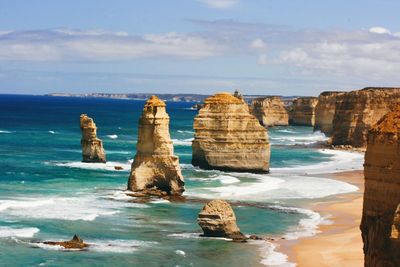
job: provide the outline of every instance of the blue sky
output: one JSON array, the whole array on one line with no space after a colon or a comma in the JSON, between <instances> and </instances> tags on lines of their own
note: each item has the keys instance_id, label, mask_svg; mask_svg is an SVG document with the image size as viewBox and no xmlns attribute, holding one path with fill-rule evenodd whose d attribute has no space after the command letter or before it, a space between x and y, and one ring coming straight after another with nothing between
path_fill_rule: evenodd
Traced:
<instances>
[{"instance_id":1,"label":"blue sky","mask_svg":"<svg viewBox=\"0 0 400 267\"><path fill-rule=\"evenodd\" d=\"M348 90L371 86L400 86L400 19L398 15L400 1L390 0L315 1L311 0L192 0L101 1L97 0L43 1L0 0L0 93L20 93L39 94L53 92L122 92L187 93L211 93L239 88L245 94L316 95L323 90Z\"/></svg>"}]
</instances>

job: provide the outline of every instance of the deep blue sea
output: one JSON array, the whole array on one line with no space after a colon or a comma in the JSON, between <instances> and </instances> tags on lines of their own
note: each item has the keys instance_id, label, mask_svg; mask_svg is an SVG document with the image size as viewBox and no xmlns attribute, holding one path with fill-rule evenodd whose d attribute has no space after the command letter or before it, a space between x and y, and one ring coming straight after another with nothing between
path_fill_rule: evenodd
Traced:
<instances>
[{"instance_id":1,"label":"deep blue sea","mask_svg":"<svg viewBox=\"0 0 400 267\"><path fill-rule=\"evenodd\" d=\"M220 239L199 237L201 230L195 221L203 202L190 201L183 203L173 203L163 200L157 200L144 204L133 203L124 193L128 179L131 161L135 154L138 120L145 101L35 96L0 95L0 266L234 266L279 266L285 262L285 255L273 251L274 244L263 241L235 243ZM191 198L206 199L222 198L232 202L240 228L244 233L293 239L315 233L317 224L323 219L319 214L307 209L307 203L337 194L355 191L356 187L346 183L325 178L324 173L362 168L362 154L318 149L313 144L327 139L322 133L313 133L312 127L278 127L268 130L272 149L270 174L233 173L198 169L191 165L191 141L193 137L193 119L197 111L189 109L194 103L167 102L167 111L170 116L170 132L174 142L175 154L179 156L186 184L185 195ZM103 140L108 162L104 164L81 163L79 115L85 113L95 120L98 130L98 137ZM87 251L67 251L37 243L49 240L68 240L76 233L86 242L92 244ZM113 170L116 165L124 167L122 171Z\"/></svg>"}]
</instances>

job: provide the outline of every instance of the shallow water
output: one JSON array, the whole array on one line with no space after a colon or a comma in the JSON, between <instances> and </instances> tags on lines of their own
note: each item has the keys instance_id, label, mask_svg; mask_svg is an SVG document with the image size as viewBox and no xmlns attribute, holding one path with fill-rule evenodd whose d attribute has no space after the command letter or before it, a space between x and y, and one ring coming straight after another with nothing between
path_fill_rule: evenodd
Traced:
<instances>
[{"instance_id":1,"label":"shallow water","mask_svg":"<svg viewBox=\"0 0 400 267\"><path fill-rule=\"evenodd\" d=\"M165 201L156 201L145 204L132 203L124 193L129 173L130 161L134 157L137 134L137 123L145 101L45 97L41 96L11 96L2 95L0 99L0 256L2 266L100 266L123 266L130 264L136 266L249 266L284 262L284 257L270 252L270 243L235 244L226 240L199 238L201 231L196 222L197 215L202 206L201 202L172 203ZM321 221L320 214L301 208L315 199L356 190L353 185L320 177L319 173L323 173L362 168L362 155L335 151L325 151L310 147L302 147L326 139L321 133L312 133L311 127L275 127L269 133L272 145L271 174L265 175L201 170L191 165L191 140L193 136L192 122L197 112L189 109L192 103L169 103L166 107L171 119L170 129L176 153L179 157L186 183L186 195L191 198L223 198L233 201L239 226L244 233L293 238L314 233L316 224ZM79 117L81 113L86 113L95 120L98 128L98 137L103 140L107 156L108 164L93 164L81 163ZM55 248L37 245L36 241L69 239L76 233L87 242L93 244L86 252L66 251ZM124 167L123 171L114 170L115 164Z\"/></svg>"}]
</instances>

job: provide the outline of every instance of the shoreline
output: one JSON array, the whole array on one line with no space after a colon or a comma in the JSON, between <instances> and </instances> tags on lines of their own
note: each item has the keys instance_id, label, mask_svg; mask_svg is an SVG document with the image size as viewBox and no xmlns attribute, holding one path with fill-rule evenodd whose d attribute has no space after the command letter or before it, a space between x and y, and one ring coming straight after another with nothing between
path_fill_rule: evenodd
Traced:
<instances>
[{"instance_id":1,"label":"shoreline","mask_svg":"<svg viewBox=\"0 0 400 267\"><path fill-rule=\"evenodd\" d=\"M325 220L317 226L318 233L315 235L294 240L279 240L275 242L278 245L275 251L286 254L288 258L287 261L293 263L300 267L305 266L347 266L355 267L364 265L363 244L359 227L362 214L362 210L364 187L364 182L363 171L359 170L355 171L349 171L327 174L326 178L334 179L346 182L355 185L359 188L356 192L338 195L332 198L311 204L308 208L319 213Z\"/></svg>"}]
</instances>

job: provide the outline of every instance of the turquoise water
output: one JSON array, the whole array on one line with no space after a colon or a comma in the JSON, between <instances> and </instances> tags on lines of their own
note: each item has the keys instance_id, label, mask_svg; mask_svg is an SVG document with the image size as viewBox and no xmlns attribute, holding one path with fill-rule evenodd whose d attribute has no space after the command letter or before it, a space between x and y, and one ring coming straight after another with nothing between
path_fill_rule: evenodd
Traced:
<instances>
[{"instance_id":1,"label":"turquoise water","mask_svg":"<svg viewBox=\"0 0 400 267\"><path fill-rule=\"evenodd\" d=\"M255 266L268 263L276 255L267 252L272 247L268 242L239 244L217 239L200 238L201 229L197 226L196 219L205 199L222 198L232 201L239 225L243 233L292 238L312 233L321 219L318 214L300 207L314 199L355 190L354 186L320 177L319 173L359 168L363 165L361 156L343 152L323 151L313 147L314 142L326 140L321 133L312 133L311 127L276 127L269 132L272 145L271 174L267 175L200 170L191 166L191 141L193 137L192 122L197 112L189 109L192 103L167 103L167 110L171 119L170 132L174 142L175 153L179 156L186 183L186 196L201 200L178 203L157 200L144 204L133 203L124 193L129 173L130 161L134 157L137 134L137 123L145 101L2 95L0 101L0 266L124 266L128 264L135 266ZM95 120L98 128L98 137L104 141L108 164L81 164L79 117L81 113L86 113ZM88 251L67 251L36 244L41 241L70 239L75 233L92 245ZM122 171L113 170L115 165L125 167Z\"/></svg>"}]
</instances>

